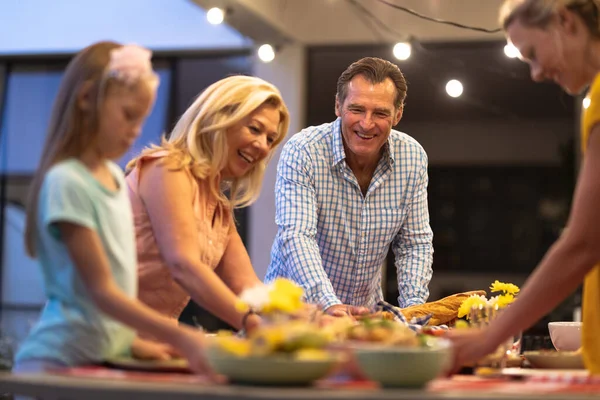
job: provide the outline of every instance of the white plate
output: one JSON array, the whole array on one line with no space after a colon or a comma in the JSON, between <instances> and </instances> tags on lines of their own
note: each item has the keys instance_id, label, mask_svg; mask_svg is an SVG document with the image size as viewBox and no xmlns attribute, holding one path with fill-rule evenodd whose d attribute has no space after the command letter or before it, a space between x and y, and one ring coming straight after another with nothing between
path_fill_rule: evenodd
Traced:
<instances>
[{"instance_id":1,"label":"white plate","mask_svg":"<svg viewBox=\"0 0 600 400\"><path fill-rule=\"evenodd\" d=\"M504 368L499 374L503 376L516 377L540 377L547 378L556 376L557 377L567 376L571 378L585 378L589 376L589 372L584 369L553 369L551 370L545 369L515 368Z\"/></svg>"},{"instance_id":2,"label":"white plate","mask_svg":"<svg viewBox=\"0 0 600 400\"><path fill-rule=\"evenodd\" d=\"M582 356L580 352L569 352L547 351L527 351L522 354L529 362L533 368L552 369L566 369L570 370L575 369L585 369L585 368Z\"/></svg>"}]
</instances>

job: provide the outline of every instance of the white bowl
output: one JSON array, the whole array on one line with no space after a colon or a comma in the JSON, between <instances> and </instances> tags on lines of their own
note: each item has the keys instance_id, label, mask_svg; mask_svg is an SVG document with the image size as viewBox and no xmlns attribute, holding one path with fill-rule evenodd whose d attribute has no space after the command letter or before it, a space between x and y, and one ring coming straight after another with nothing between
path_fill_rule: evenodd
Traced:
<instances>
[{"instance_id":1,"label":"white bowl","mask_svg":"<svg viewBox=\"0 0 600 400\"><path fill-rule=\"evenodd\" d=\"M582 322L550 322L548 325L549 333L554 346L557 351L577 351L581 346L581 336Z\"/></svg>"}]
</instances>

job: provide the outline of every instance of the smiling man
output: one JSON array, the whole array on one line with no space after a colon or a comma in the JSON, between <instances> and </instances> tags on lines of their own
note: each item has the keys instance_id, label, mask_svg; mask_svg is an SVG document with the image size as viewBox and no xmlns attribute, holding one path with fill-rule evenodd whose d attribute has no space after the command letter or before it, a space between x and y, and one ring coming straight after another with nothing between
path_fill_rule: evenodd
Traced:
<instances>
[{"instance_id":1,"label":"smiling man","mask_svg":"<svg viewBox=\"0 0 600 400\"><path fill-rule=\"evenodd\" d=\"M427 157L425 151L412 137L392 129L401 120L407 87L403 74L396 65L378 58L364 58L349 66L338 79L335 109L338 118L333 122L305 129L292 137L284 147L279 161L276 185L276 220L278 231L271 251L271 261L265 280L271 281L280 276L291 279L304 288L307 301L319 305L331 315L366 312L363 307L372 307L383 297L381 287L382 267L391 246L394 253L398 279L400 307L424 303L429 295L428 286L432 273L432 239L427 202Z\"/></svg>"}]
</instances>

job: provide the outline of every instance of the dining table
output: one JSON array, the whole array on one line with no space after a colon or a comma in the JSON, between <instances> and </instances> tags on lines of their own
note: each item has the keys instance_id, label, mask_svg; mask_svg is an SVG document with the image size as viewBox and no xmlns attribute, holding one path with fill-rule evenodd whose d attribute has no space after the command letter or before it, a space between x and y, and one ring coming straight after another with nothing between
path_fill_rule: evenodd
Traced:
<instances>
[{"instance_id":1,"label":"dining table","mask_svg":"<svg viewBox=\"0 0 600 400\"><path fill-rule=\"evenodd\" d=\"M100 366L92 366L53 371L49 373L22 373L0 372L0 399L3 394L21 395L43 400L183 400L193 399L220 400L238 399L257 400L285 399L296 400L382 399L418 400L467 399L496 400L550 400L555 399L576 400L600 397L600 380L583 378L579 375L553 374L532 378L496 377L488 378L470 375L437 378L422 388L383 388L367 380L354 380L340 376L331 377L306 387L288 387L241 385L229 383L212 383L206 377L180 373L162 373L113 369Z\"/></svg>"}]
</instances>

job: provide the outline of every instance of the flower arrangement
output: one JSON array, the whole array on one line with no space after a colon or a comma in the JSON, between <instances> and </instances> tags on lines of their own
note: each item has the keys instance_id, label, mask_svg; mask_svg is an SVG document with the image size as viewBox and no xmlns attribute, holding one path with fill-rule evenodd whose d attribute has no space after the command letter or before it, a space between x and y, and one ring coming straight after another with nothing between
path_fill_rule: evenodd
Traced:
<instances>
[{"instance_id":1,"label":"flower arrangement","mask_svg":"<svg viewBox=\"0 0 600 400\"><path fill-rule=\"evenodd\" d=\"M490 289L491 293L501 293L488 299L485 296L473 295L464 300L460 306L458 312L458 317L469 319L471 310L474 308L480 308L489 307L493 309L501 309L506 307L514 301L517 295L520 290L519 287L511 283L504 283L497 280L491 284Z\"/></svg>"},{"instance_id":2,"label":"flower arrangement","mask_svg":"<svg viewBox=\"0 0 600 400\"><path fill-rule=\"evenodd\" d=\"M245 290L240 296L236 306L240 312L247 312L251 310L260 314L264 323L244 337L229 335L220 335L215 338L215 342L221 350L238 357L258 357L281 356L291 357L297 360L322 360L330 357L325 348L333 339L333 335L327 329L323 329L314 318L308 318L318 311L316 307L303 302L303 289L293 282L282 277L269 284L262 284Z\"/></svg>"},{"instance_id":3,"label":"flower arrangement","mask_svg":"<svg viewBox=\"0 0 600 400\"><path fill-rule=\"evenodd\" d=\"M305 308L306 304L302 301L303 295L303 289L290 280L282 278L278 278L270 284L263 284L247 289L242 292L236 305L239 312L246 312L252 310L259 313L264 316L275 315L279 314L286 315L296 314Z\"/></svg>"}]
</instances>

